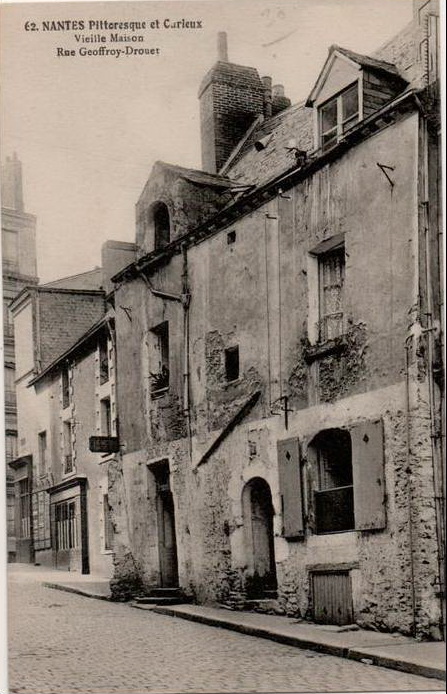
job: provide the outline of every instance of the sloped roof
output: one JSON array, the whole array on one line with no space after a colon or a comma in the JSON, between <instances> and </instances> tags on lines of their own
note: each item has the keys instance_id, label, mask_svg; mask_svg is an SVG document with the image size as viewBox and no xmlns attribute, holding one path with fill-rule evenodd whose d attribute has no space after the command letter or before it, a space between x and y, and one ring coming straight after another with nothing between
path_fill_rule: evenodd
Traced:
<instances>
[{"instance_id":1,"label":"sloped roof","mask_svg":"<svg viewBox=\"0 0 447 694\"><path fill-rule=\"evenodd\" d=\"M399 79L406 84L407 82L402 76L397 67L392 63L376 58L360 54L334 44L329 49L328 56L309 96L306 102L306 106L312 106L315 100L317 95L322 87L336 57L344 58L358 65L358 67L366 68L372 71L388 75L388 78Z\"/></svg>"},{"instance_id":2,"label":"sloped roof","mask_svg":"<svg viewBox=\"0 0 447 694\"><path fill-rule=\"evenodd\" d=\"M199 185L215 187L228 188L233 185L233 181L226 177L217 174L213 174L200 170L182 167L182 166L175 165L161 161L157 161L154 166L154 169L157 165L158 167L168 169L176 173L181 177Z\"/></svg>"},{"instance_id":3,"label":"sloped roof","mask_svg":"<svg viewBox=\"0 0 447 694\"><path fill-rule=\"evenodd\" d=\"M295 151L289 148L290 140L295 140L296 148L308 152L313 148L313 134L312 111L301 102L286 109L275 116L265 120L253 130L225 172L233 179L241 183L261 185L285 171L296 166ZM254 147L254 143L266 138L264 149L258 150Z\"/></svg>"},{"instance_id":4,"label":"sloped roof","mask_svg":"<svg viewBox=\"0 0 447 694\"><path fill-rule=\"evenodd\" d=\"M38 286L42 288L67 289L97 290L102 289L102 270L99 266L92 270L58 279Z\"/></svg>"},{"instance_id":5,"label":"sloped roof","mask_svg":"<svg viewBox=\"0 0 447 694\"><path fill-rule=\"evenodd\" d=\"M392 63L383 60L360 54L334 44L330 47L329 51L330 55L333 51L337 51L364 67L367 67L376 70L387 72L395 76L402 77L397 67Z\"/></svg>"}]
</instances>

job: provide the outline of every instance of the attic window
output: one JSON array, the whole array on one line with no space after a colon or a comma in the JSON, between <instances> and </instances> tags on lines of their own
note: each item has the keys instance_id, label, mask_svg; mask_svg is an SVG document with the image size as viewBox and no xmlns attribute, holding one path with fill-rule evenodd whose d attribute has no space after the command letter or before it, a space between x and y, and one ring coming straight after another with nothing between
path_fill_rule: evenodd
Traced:
<instances>
[{"instance_id":1,"label":"attic window","mask_svg":"<svg viewBox=\"0 0 447 694\"><path fill-rule=\"evenodd\" d=\"M230 245L236 242L236 232L237 231L233 230L227 233L227 244Z\"/></svg>"},{"instance_id":2,"label":"attic window","mask_svg":"<svg viewBox=\"0 0 447 694\"><path fill-rule=\"evenodd\" d=\"M355 83L328 101L319 108L319 119L320 145L323 151L328 149L335 144L343 135L347 130L358 122L360 117L359 108L359 86L357 81Z\"/></svg>"}]
</instances>

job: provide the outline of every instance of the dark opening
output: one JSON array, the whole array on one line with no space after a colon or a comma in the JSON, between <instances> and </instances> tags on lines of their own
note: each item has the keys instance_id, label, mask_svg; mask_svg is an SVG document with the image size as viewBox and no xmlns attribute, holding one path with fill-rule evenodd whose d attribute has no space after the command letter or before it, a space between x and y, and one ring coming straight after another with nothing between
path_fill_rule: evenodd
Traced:
<instances>
[{"instance_id":1,"label":"dark opening","mask_svg":"<svg viewBox=\"0 0 447 694\"><path fill-rule=\"evenodd\" d=\"M233 230L227 233L227 244L229 245L235 243L236 239L236 232L237 231Z\"/></svg>"},{"instance_id":2,"label":"dark opening","mask_svg":"<svg viewBox=\"0 0 447 694\"><path fill-rule=\"evenodd\" d=\"M99 356L100 378L100 385L108 381L109 377L108 349L107 337L103 336L100 340L99 345Z\"/></svg>"},{"instance_id":3,"label":"dark opening","mask_svg":"<svg viewBox=\"0 0 447 694\"><path fill-rule=\"evenodd\" d=\"M70 402L69 385L69 379L68 368L64 368L62 371L62 404L63 408L67 408Z\"/></svg>"},{"instance_id":4,"label":"dark opening","mask_svg":"<svg viewBox=\"0 0 447 694\"><path fill-rule=\"evenodd\" d=\"M352 465L351 438L348 431L337 429L331 429L320 433L316 438L314 444L317 456L318 476L318 488L315 492L315 506L316 530L318 534L351 530L355 528Z\"/></svg>"},{"instance_id":5,"label":"dark opening","mask_svg":"<svg viewBox=\"0 0 447 694\"><path fill-rule=\"evenodd\" d=\"M156 250L165 247L170 241L170 221L169 210L165 203L159 202L154 205L152 210L154 227L154 246Z\"/></svg>"},{"instance_id":6,"label":"dark opening","mask_svg":"<svg viewBox=\"0 0 447 694\"><path fill-rule=\"evenodd\" d=\"M229 382L237 380L239 377L239 349L237 345L236 347L232 347L225 350L225 368L226 380Z\"/></svg>"},{"instance_id":7,"label":"dark opening","mask_svg":"<svg viewBox=\"0 0 447 694\"><path fill-rule=\"evenodd\" d=\"M151 387L152 393L155 393L166 390L169 386L169 325L167 320L151 330L154 336L154 371L151 371L152 384Z\"/></svg>"}]
</instances>

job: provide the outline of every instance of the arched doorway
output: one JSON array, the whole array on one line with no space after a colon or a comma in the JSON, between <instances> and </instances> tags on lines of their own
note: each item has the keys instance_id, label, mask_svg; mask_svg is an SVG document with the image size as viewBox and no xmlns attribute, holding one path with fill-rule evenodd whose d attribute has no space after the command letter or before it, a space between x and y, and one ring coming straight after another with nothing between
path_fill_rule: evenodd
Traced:
<instances>
[{"instance_id":1,"label":"arched doorway","mask_svg":"<svg viewBox=\"0 0 447 694\"><path fill-rule=\"evenodd\" d=\"M247 551L247 561L248 569L247 592L249 598L276 597L277 582L274 549L273 518L274 513L270 488L266 481L261 478L253 478L244 486L243 495L244 523Z\"/></svg>"}]
</instances>

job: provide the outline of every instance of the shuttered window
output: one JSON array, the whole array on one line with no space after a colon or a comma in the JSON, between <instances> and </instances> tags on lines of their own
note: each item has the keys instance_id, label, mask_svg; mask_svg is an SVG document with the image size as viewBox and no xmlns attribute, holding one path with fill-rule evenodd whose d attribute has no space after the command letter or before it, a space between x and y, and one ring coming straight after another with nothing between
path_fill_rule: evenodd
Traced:
<instances>
[{"instance_id":1,"label":"shuttered window","mask_svg":"<svg viewBox=\"0 0 447 694\"><path fill-rule=\"evenodd\" d=\"M369 530L382 529L386 527L385 487L384 470L384 449L383 426L382 420L378 420L359 424L351 428L352 453L353 463L355 526L357 530Z\"/></svg>"},{"instance_id":2,"label":"shuttered window","mask_svg":"<svg viewBox=\"0 0 447 694\"><path fill-rule=\"evenodd\" d=\"M298 539L304 536L303 502L302 495L302 485L300 459L299 448L299 443L297 438L292 438L282 441L278 441L277 447L278 455L279 486L280 490L282 507L283 527L283 533L285 537L291 539L296 538Z\"/></svg>"}]
</instances>

